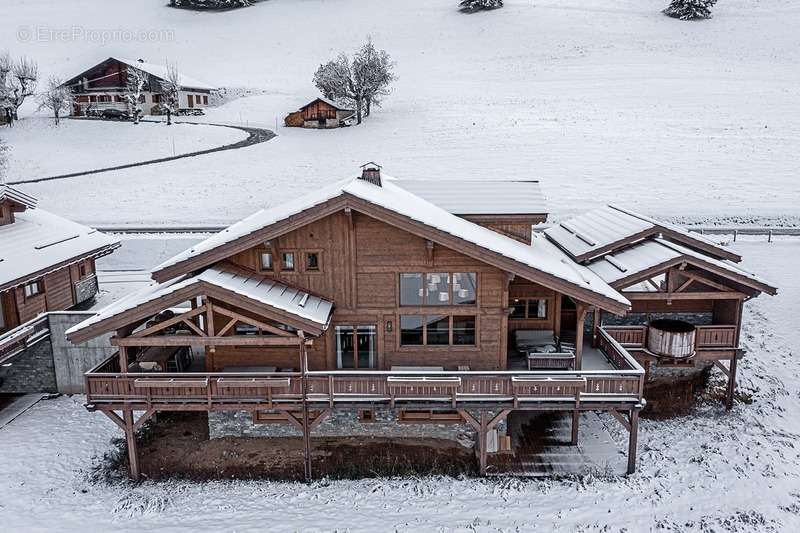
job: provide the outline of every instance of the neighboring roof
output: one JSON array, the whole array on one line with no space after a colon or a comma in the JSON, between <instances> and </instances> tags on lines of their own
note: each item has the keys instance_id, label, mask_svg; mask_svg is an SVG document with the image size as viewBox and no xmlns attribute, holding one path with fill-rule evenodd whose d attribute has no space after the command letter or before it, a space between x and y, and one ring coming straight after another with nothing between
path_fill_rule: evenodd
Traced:
<instances>
[{"instance_id":1,"label":"neighboring roof","mask_svg":"<svg viewBox=\"0 0 800 533\"><path fill-rule=\"evenodd\" d=\"M479 259L491 264L499 257L507 260L503 267L524 277L530 277L534 270L538 275L536 281L546 286L553 286L553 279L573 288L572 295L587 298L599 298L609 307L617 311L629 308L630 302L586 267L573 262L562 252L543 238L537 238L532 247L450 213L395 184L394 180L384 179L381 187L357 178L342 181L267 210L260 211L159 265L154 271L154 277L162 270L193 260L193 270L201 266L200 257L222 246L240 240L247 245L247 237L262 237L258 232L279 222L336 199L341 199L344 203L336 208L351 207L356 210L366 211L372 206L401 217L460 240L462 246L457 250L467 255L480 255ZM562 291L570 295L570 289L566 288ZM208 255L204 260L208 263Z\"/></svg>"},{"instance_id":2,"label":"neighboring roof","mask_svg":"<svg viewBox=\"0 0 800 533\"><path fill-rule=\"evenodd\" d=\"M607 206L578 216L545 230L546 235L576 261L584 262L647 237L660 234L667 238L680 241L684 245L699 249L716 257L739 261L741 257L729 250L698 234L690 232L673 224L657 221L644 215L613 206Z\"/></svg>"},{"instance_id":3,"label":"neighboring roof","mask_svg":"<svg viewBox=\"0 0 800 533\"><path fill-rule=\"evenodd\" d=\"M29 209L16 215L14 223L0 227L0 291L43 274L72 261L106 252L119 246L119 241L95 230L40 209Z\"/></svg>"},{"instance_id":4,"label":"neighboring roof","mask_svg":"<svg viewBox=\"0 0 800 533\"><path fill-rule=\"evenodd\" d=\"M0 184L0 202L8 200L24 206L30 209L36 208L37 203L37 199L23 192L8 185Z\"/></svg>"},{"instance_id":5,"label":"neighboring roof","mask_svg":"<svg viewBox=\"0 0 800 533\"><path fill-rule=\"evenodd\" d=\"M160 284L155 283L130 294L102 309L95 315L67 330L66 334L70 336L130 311L134 310L145 304L177 293L183 289L203 284L209 285L230 293L234 293L253 301L292 315L300 319L314 323L322 330L326 329L333 309L333 303L273 280L230 266L224 265L210 268L195 276L186 276Z\"/></svg>"},{"instance_id":6,"label":"neighboring roof","mask_svg":"<svg viewBox=\"0 0 800 533\"><path fill-rule=\"evenodd\" d=\"M328 99L324 97L317 97L308 103L299 108L301 111L312 105L318 101L325 103L333 107L338 110L344 111L355 112L352 109L343 107L339 104L332 100Z\"/></svg>"},{"instance_id":7,"label":"neighboring roof","mask_svg":"<svg viewBox=\"0 0 800 533\"><path fill-rule=\"evenodd\" d=\"M163 80L168 80L168 70L166 66L122 58L115 57L109 59L114 59L148 73ZM179 72L180 88L188 88L210 90L215 90L215 87L203 82L185 75Z\"/></svg>"},{"instance_id":8,"label":"neighboring roof","mask_svg":"<svg viewBox=\"0 0 800 533\"><path fill-rule=\"evenodd\" d=\"M777 290L769 282L743 269L731 261L718 259L660 237L646 240L613 254L607 254L589 264L587 267L609 284L614 285L619 281L631 278L661 265L684 261L701 268L706 268L718 275L722 276L757 290L775 294Z\"/></svg>"},{"instance_id":9,"label":"neighboring roof","mask_svg":"<svg viewBox=\"0 0 800 533\"><path fill-rule=\"evenodd\" d=\"M456 215L546 215L549 211L538 181L508 180L451 180L447 179L437 180L409 180L399 179L393 182L406 190Z\"/></svg>"},{"instance_id":10,"label":"neighboring roof","mask_svg":"<svg viewBox=\"0 0 800 533\"><path fill-rule=\"evenodd\" d=\"M72 85L86 73L103 64L109 61L117 61L136 68L163 80L168 79L167 66L116 57L110 57L82 71L77 75L64 82L64 85ZM179 72L179 79L181 88L186 88L206 90L214 90L217 88L206 83L183 74Z\"/></svg>"}]
</instances>

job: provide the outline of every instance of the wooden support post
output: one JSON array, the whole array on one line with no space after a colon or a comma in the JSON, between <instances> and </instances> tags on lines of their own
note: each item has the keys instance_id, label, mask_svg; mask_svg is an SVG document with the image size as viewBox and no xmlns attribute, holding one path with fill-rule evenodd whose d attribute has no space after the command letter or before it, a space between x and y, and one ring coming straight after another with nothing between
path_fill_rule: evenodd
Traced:
<instances>
[{"instance_id":1,"label":"wooden support post","mask_svg":"<svg viewBox=\"0 0 800 533\"><path fill-rule=\"evenodd\" d=\"M481 409L480 416L479 445L479 454L480 474L485 477L487 469L488 441L488 435L486 411L482 410Z\"/></svg>"},{"instance_id":2,"label":"wooden support post","mask_svg":"<svg viewBox=\"0 0 800 533\"><path fill-rule=\"evenodd\" d=\"M119 346L119 355L120 373L128 373L128 367L129 363L128 358L128 348L125 346Z\"/></svg>"},{"instance_id":3,"label":"wooden support post","mask_svg":"<svg viewBox=\"0 0 800 533\"><path fill-rule=\"evenodd\" d=\"M588 313L588 306L583 303L577 303L576 308L576 313L575 356L575 370L582 370L582 354L584 335L584 325L587 313Z\"/></svg>"},{"instance_id":4,"label":"wooden support post","mask_svg":"<svg viewBox=\"0 0 800 533\"><path fill-rule=\"evenodd\" d=\"M576 446L578 443L579 425L580 415L580 411L576 410L573 410L572 415L571 441L571 445Z\"/></svg>"},{"instance_id":5,"label":"wooden support post","mask_svg":"<svg viewBox=\"0 0 800 533\"><path fill-rule=\"evenodd\" d=\"M132 480L138 481L140 477L137 446L136 439L136 431L133 416L133 411L129 409L123 411L123 419L125 426L125 432L129 461L129 473Z\"/></svg>"},{"instance_id":6,"label":"wooden support post","mask_svg":"<svg viewBox=\"0 0 800 533\"><path fill-rule=\"evenodd\" d=\"M595 306L593 314L593 323L591 344L593 348L597 348L598 344L599 330L602 324L602 319L601 321L603 311L599 308Z\"/></svg>"},{"instance_id":7,"label":"wooden support post","mask_svg":"<svg viewBox=\"0 0 800 533\"><path fill-rule=\"evenodd\" d=\"M633 474L636 470L636 457L638 433L638 419L639 413L638 409L631 409L629 413L630 427L629 439L628 456L627 474Z\"/></svg>"},{"instance_id":8,"label":"wooden support post","mask_svg":"<svg viewBox=\"0 0 800 533\"><path fill-rule=\"evenodd\" d=\"M310 433L311 429L309 419L309 414L307 398L308 391L307 382L308 365L306 348L304 340L305 339L304 331L300 330L296 333L300 339L300 356L301 378L302 404L302 419L304 452L304 464L305 478L306 482L310 482L312 478L311 461L311 452Z\"/></svg>"},{"instance_id":9,"label":"wooden support post","mask_svg":"<svg viewBox=\"0 0 800 533\"><path fill-rule=\"evenodd\" d=\"M726 402L726 410L731 410L733 406L737 365L737 357L735 353L730 362L730 366L729 366L727 387Z\"/></svg>"}]
</instances>

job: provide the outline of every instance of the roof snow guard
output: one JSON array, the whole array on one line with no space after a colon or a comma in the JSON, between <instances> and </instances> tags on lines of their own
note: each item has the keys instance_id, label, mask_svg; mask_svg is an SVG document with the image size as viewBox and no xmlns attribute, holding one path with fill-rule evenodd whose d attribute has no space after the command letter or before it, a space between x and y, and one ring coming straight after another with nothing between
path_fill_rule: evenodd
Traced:
<instances>
[{"instance_id":1,"label":"roof snow guard","mask_svg":"<svg viewBox=\"0 0 800 533\"><path fill-rule=\"evenodd\" d=\"M277 237L293 228L348 208L474 258L617 314L624 314L630 307L630 302L585 266L573 262L569 256L543 238L537 239L533 246L515 240L463 218L458 217L406 190L385 175L380 188L359 178L341 181L289 202L258 212L159 265L153 272L153 279L162 282L210 266L230 256Z\"/></svg>"},{"instance_id":2,"label":"roof snow guard","mask_svg":"<svg viewBox=\"0 0 800 533\"><path fill-rule=\"evenodd\" d=\"M9 201L19 204L29 209L34 209L37 205L37 199L23 192L8 185L0 184L0 202Z\"/></svg>"},{"instance_id":3,"label":"roof snow guard","mask_svg":"<svg viewBox=\"0 0 800 533\"><path fill-rule=\"evenodd\" d=\"M547 237L568 254L576 261L584 263L649 237L661 236L719 259L725 259L737 262L741 261L741 256L696 233L692 233L678 226L656 220L641 214L610 205L578 216L561 223L545 231Z\"/></svg>"}]
</instances>

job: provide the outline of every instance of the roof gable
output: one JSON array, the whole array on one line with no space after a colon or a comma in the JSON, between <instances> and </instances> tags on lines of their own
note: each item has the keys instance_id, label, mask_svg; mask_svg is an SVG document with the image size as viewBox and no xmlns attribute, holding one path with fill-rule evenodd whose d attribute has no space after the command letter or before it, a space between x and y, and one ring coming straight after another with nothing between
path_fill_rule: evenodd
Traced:
<instances>
[{"instance_id":1,"label":"roof gable","mask_svg":"<svg viewBox=\"0 0 800 533\"><path fill-rule=\"evenodd\" d=\"M161 281L204 267L307 223L348 207L487 263L614 312L623 313L629 308L630 302L586 267L574 263L561 251L543 238L537 239L533 246L525 244L447 212L443 209L418 197L388 180L377 186L360 179L349 179L324 188L316 192L269 210L262 210L160 265L153 272L154 279Z\"/></svg>"},{"instance_id":2,"label":"roof gable","mask_svg":"<svg viewBox=\"0 0 800 533\"><path fill-rule=\"evenodd\" d=\"M38 202L36 198L21 191L20 190L5 184L0 184L0 202L11 202L19 205L25 208L32 209L36 207Z\"/></svg>"},{"instance_id":3,"label":"roof gable","mask_svg":"<svg viewBox=\"0 0 800 533\"><path fill-rule=\"evenodd\" d=\"M353 112L353 110L348 108L343 107L332 100L322 97L317 97L308 103L299 108L300 112L311 106L317 102L321 102L330 106L337 110Z\"/></svg>"},{"instance_id":4,"label":"roof gable","mask_svg":"<svg viewBox=\"0 0 800 533\"><path fill-rule=\"evenodd\" d=\"M82 77L88 73L109 62L115 61L136 68L153 76L161 80L166 80L168 77L167 67L164 65L160 65L128 59L115 57L108 57L108 58L84 70L77 75L64 82L64 85L74 85L79 82ZM216 87L210 85L204 82L185 75L179 72L179 78L181 89L187 89L216 90Z\"/></svg>"}]
</instances>

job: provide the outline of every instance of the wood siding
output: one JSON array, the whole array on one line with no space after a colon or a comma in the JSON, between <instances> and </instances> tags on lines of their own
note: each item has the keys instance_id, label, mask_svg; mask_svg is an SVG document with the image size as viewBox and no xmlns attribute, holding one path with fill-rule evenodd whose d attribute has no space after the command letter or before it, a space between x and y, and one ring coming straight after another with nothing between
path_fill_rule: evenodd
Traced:
<instances>
[{"instance_id":1,"label":"wood siding","mask_svg":"<svg viewBox=\"0 0 800 533\"><path fill-rule=\"evenodd\" d=\"M362 214L338 212L282 236L277 239L233 256L230 260L238 265L258 271L261 250L273 253L274 271L261 273L334 301L336 306L331 326L322 339L317 339L309 354L310 368L319 370L336 368L335 325L377 325L377 367L387 369L394 365L413 366L441 366L454 369L461 365L476 370L505 369L506 361L507 300L505 272L437 244L431 252L426 240ZM478 281L477 305L399 307L399 280L400 272L476 272ZM476 346L400 346L398 330L401 314L428 314L467 315L476 317ZM320 272L308 272L305 268L305 252L319 253ZM295 271L289 272L281 269L280 256L285 252L295 252ZM232 360L238 349L226 349L225 359ZM251 356L242 351L243 360Z\"/></svg>"}]
</instances>

